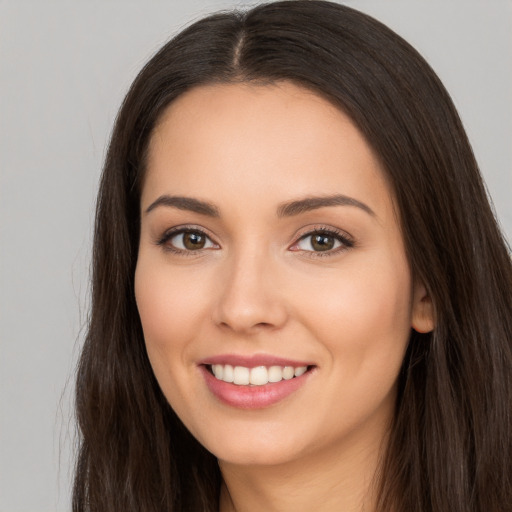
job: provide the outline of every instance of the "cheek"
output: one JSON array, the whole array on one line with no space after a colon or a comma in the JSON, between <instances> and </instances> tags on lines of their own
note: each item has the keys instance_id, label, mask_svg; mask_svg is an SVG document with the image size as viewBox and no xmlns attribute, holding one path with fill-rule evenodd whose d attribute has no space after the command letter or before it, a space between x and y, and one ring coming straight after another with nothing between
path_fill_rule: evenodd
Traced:
<instances>
[{"instance_id":1,"label":"cheek","mask_svg":"<svg viewBox=\"0 0 512 512\"><path fill-rule=\"evenodd\" d=\"M143 330L147 353L152 369L164 395L183 421L188 421L190 400L198 391L183 383L190 383L190 372L196 370L191 363L191 342L197 334L200 323L199 318L205 313L200 297L204 297L205 291L199 289L200 279L195 287L190 285L191 277L189 272L178 272L151 258L146 259L140 256L135 274L135 295Z\"/></svg>"},{"instance_id":2,"label":"cheek","mask_svg":"<svg viewBox=\"0 0 512 512\"><path fill-rule=\"evenodd\" d=\"M190 286L190 275L180 279L180 274L164 268L160 265L139 258L135 275L135 295L143 330L149 358L156 374L159 367L167 368L171 362L177 367L189 340L194 336L202 310L201 299L205 292L198 286Z\"/></svg>"},{"instance_id":3,"label":"cheek","mask_svg":"<svg viewBox=\"0 0 512 512\"><path fill-rule=\"evenodd\" d=\"M384 370L387 364L392 369L401 363L411 328L411 280L407 262L402 258L388 257L384 254L376 254L362 263L362 258L358 258L357 265L351 265L347 259L347 266L342 270L333 272L321 282L307 284L308 293L302 292L303 302L300 308L301 322L317 333L318 338L323 341L333 360L337 363L348 365L350 361L350 371L358 371L365 367L380 367ZM298 297L301 292L297 288L293 294Z\"/></svg>"},{"instance_id":4,"label":"cheek","mask_svg":"<svg viewBox=\"0 0 512 512\"><path fill-rule=\"evenodd\" d=\"M330 426L330 435L337 436L341 424L348 429L355 428L379 410L385 417L393 407L395 386L405 353L410 334L410 306L411 296L408 264L386 264L386 259L380 259L380 263L368 261L363 270L351 269L333 276L319 287L311 287L316 292L302 295L308 299L303 304L301 320L326 350L326 357L322 360L326 377L330 383L324 387L333 391L317 397L321 410L326 412L321 422L325 427Z\"/></svg>"}]
</instances>

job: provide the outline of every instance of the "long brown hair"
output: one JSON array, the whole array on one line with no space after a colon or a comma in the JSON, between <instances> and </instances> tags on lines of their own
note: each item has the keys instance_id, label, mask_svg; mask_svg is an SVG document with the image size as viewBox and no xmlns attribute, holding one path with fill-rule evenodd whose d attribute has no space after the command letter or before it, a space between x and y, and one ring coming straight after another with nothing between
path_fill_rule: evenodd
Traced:
<instances>
[{"instance_id":1,"label":"long brown hair","mask_svg":"<svg viewBox=\"0 0 512 512\"><path fill-rule=\"evenodd\" d=\"M190 88L208 83L293 81L325 97L351 117L376 152L394 190L408 258L413 272L425 285L435 307L436 327L432 334L412 333L401 373L394 422L387 452L379 472L379 511L496 512L510 509L512 500L512 268L509 251L497 227L472 151L451 99L432 70L410 45L377 21L350 8L323 1L300 0L265 4L246 12L220 13L196 22L165 45L140 72L127 95L118 116L107 155L98 196L93 258L92 311L78 370L76 393L76 411L81 437L74 484L73 511L217 511L221 476L214 456L196 442L181 423L159 389L147 357L134 295L133 281L138 248L140 193L148 142L155 124L171 101Z\"/></svg>"}]
</instances>

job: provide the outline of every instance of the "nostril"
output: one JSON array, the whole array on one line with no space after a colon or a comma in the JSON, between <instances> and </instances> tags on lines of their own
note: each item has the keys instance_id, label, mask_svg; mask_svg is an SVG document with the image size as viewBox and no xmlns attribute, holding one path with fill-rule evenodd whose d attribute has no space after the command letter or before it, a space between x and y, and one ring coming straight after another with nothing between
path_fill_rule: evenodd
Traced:
<instances>
[{"instance_id":1,"label":"nostril","mask_svg":"<svg viewBox=\"0 0 512 512\"><path fill-rule=\"evenodd\" d=\"M273 327L272 324L264 322L259 322L261 323L257 323L254 327L259 327L266 328Z\"/></svg>"}]
</instances>

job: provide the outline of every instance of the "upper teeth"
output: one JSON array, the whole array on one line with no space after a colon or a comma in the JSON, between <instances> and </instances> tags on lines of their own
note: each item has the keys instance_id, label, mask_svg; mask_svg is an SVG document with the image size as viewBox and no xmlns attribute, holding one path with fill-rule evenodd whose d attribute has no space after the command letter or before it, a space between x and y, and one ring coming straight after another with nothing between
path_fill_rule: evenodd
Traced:
<instances>
[{"instance_id":1,"label":"upper teeth","mask_svg":"<svg viewBox=\"0 0 512 512\"><path fill-rule=\"evenodd\" d=\"M288 366L273 366L269 367L261 366L250 368L238 366L216 364L211 366L214 376L218 379L229 383L233 383L239 385L251 385L260 386L270 383L274 383L300 376L307 371L307 366L296 367Z\"/></svg>"}]
</instances>

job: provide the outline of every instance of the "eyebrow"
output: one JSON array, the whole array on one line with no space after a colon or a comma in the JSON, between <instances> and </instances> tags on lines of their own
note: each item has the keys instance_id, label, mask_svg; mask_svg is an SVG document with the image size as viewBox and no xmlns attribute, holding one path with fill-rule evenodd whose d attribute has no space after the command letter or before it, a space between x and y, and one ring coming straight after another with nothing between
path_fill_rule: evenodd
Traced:
<instances>
[{"instance_id":1,"label":"eyebrow","mask_svg":"<svg viewBox=\"0 0 512 512\"><path fill-rule=\"evenodd\" d=\"M330 196L310 197L281 204L277 210L277 216L281 218L294 216L317 209L325 207L340 206L351 206L359 208L372 216L376 216L374 212L369 206L362 202L353 198L339 194ZM173 207L178 209L190 211L211 217L220 217L220 212L216 206L208 202L194 198L181 196L162 195L153 202L146 210L146 214L160 206Z\"/></svg>"},{"instance_id":2,"label":"eyebrow","mask_svg":"<svg viewBox=\"0 0 512 512\"><path fill-rule=\"evenodd\" d=\"M376 216L373 210L366 204L353 198L343 195L337 195L314 197L310 197L299 200L293 201L280 205L277 211L278 217L288 217L298 215L306 212L325 207L340 206L353 206L359 208L372 216Z\"/></svg>"},{"instance_id":3,"label":"eyebrow","mask_svg":"<svg viewBox=\"0 0 512 512\"><path fill-rule=\"evenodd\" d=\"M220 216L218 208L210 203L198 199L180 196L176 196L162 195L153 202L146 210L146 214L160 206L173 207L178 209L190 211L211 217L218 217Z\"/></svg>"}]
</instances>

